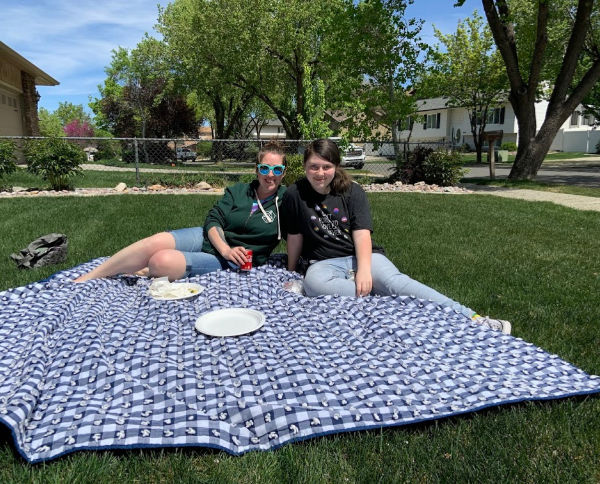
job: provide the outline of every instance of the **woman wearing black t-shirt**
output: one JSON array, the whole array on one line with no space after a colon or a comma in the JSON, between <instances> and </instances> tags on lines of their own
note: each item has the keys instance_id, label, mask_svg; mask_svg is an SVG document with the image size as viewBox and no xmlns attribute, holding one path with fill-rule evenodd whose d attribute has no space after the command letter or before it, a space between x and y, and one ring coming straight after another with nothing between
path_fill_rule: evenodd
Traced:
<instances>
[{"instance_id":1,"label":"woman wearing black t-shirt","mask_svg":"<svg viewBox=\"0 0 600 484\"><path fill-rule=\"evenodd\" d=\"M510 322L480 317L472 310L400 272L389 259L384 256L382 248L371 245L372 222L368 201L362 187L352 181L340 165L340 154L336 143L328 139L318 139L309 145L304 154L304 165L306 176L287 189L282 204L282 218L287 234L288 270L295 270L300 256L310 262L303 284L304 293L309 296L332 294L343 296L392 295L410 295L450 307L490 327L510 333Z\"/></svg>"}]
</instances>

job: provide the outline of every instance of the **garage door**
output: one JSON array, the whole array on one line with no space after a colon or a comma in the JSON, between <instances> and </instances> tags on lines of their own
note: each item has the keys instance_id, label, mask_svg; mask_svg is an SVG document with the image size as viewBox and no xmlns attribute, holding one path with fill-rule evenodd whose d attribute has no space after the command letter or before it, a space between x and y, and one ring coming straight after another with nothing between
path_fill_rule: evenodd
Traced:
<instances>
[{"instance_id":1,"label":"garage door","mask_svg":"<svg viewBox=\"0 0 600 484\"><path fill-rule=\"evenodd\" d=\"M0 135L5 136L20 136L23 134L22 125L22 117L20 95L16 94L4 89L0 88Z\"/></svg>"}]
</instances>

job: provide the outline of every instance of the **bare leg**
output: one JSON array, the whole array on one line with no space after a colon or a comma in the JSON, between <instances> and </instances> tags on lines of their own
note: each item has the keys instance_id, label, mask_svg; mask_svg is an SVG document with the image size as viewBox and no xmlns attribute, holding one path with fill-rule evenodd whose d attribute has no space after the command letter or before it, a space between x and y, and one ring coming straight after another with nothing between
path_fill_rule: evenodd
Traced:
<instances>
[{"instance_id":1,"label":"bare leg","mask_svg":"<svg viewBox=\"0 0 600 484\"><path fill-rule=\"evenodd\" d=\"M91 271L75 279L74 282L83 282L92 279L106 277L122 273L131 274L148 267L150 259L159 251L175 249L175 239L169 232L162 232L136 242L122 249L102 264Z\"/></svg>"},{"instance_id":2,"label":"bare leg","mask_svg":"<svg viewBox=\"0 0 600 484\"><path fill-rule=\"evenodd\" d=\"M186 260L184 254L178 250L170 249L166 249L155 253L150 259L148 264L149 276L152 277L161 277L168 276L170 281L182 278L186 272Z\"/></svg>"}]
</instances>

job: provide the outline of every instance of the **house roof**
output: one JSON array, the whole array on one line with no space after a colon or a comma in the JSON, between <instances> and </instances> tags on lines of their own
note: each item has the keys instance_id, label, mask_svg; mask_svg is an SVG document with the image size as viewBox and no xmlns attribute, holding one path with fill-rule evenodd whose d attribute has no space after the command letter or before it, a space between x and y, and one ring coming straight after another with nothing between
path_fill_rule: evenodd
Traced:
<instances>
[{"instance_id":1,"label":"house roof","mask_svg":"<svg viewBox=\"0 0 600 484\"><path fill-rule=\"evenodd\" d=\"M417 112L421 112L426 111L443 109L447 108L448 98L442 97L437 97L439 98L420 99L416 101L417 107Z\"/></svg>"},{"instance_id":2,"label":"house roof","mask_svg":"<svg viewBox=\"0 0 600 484\"><path fill-rule=\"evenodd\" d=\"M0 56L1 56L9 60L23 71L27 72L34 77L36 85L51 86L59 85L59 81L58 81L26 59L2 42L0 40Z\"/></svg>"}]
</instances>

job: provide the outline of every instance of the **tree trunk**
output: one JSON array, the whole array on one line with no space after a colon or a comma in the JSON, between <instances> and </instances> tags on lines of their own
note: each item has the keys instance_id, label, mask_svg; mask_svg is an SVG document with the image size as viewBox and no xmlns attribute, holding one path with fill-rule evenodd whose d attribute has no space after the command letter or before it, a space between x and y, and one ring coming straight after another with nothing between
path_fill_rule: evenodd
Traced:
<instances>
[{"instance_id":1,"label":"tree trunk","mask_svg":"<svg viewBox=\"0 0 600 484\"><path fill-rule=\"evenodd\" d=\"M475 142L476 156L476 162L478 163L482 163L482 146L480 142Z\"/></svg>"},{"instance_id":2,"label":"tree trunk","mask_svg":"<svg viewBox=\"0 0 600 484\"><path fill-rule=\"evenodd\" d=\"M535 105L533 100L528 101L520 100L522 104L517 104L518 108L515 111L519 127L518 149L513 166L509 175L510 180L532 180L536 175L560 127L570 114L570 109L566 104L556 107L549 105L545 120L538 133L536 135Z\"/></svg>"}]
</instances>

